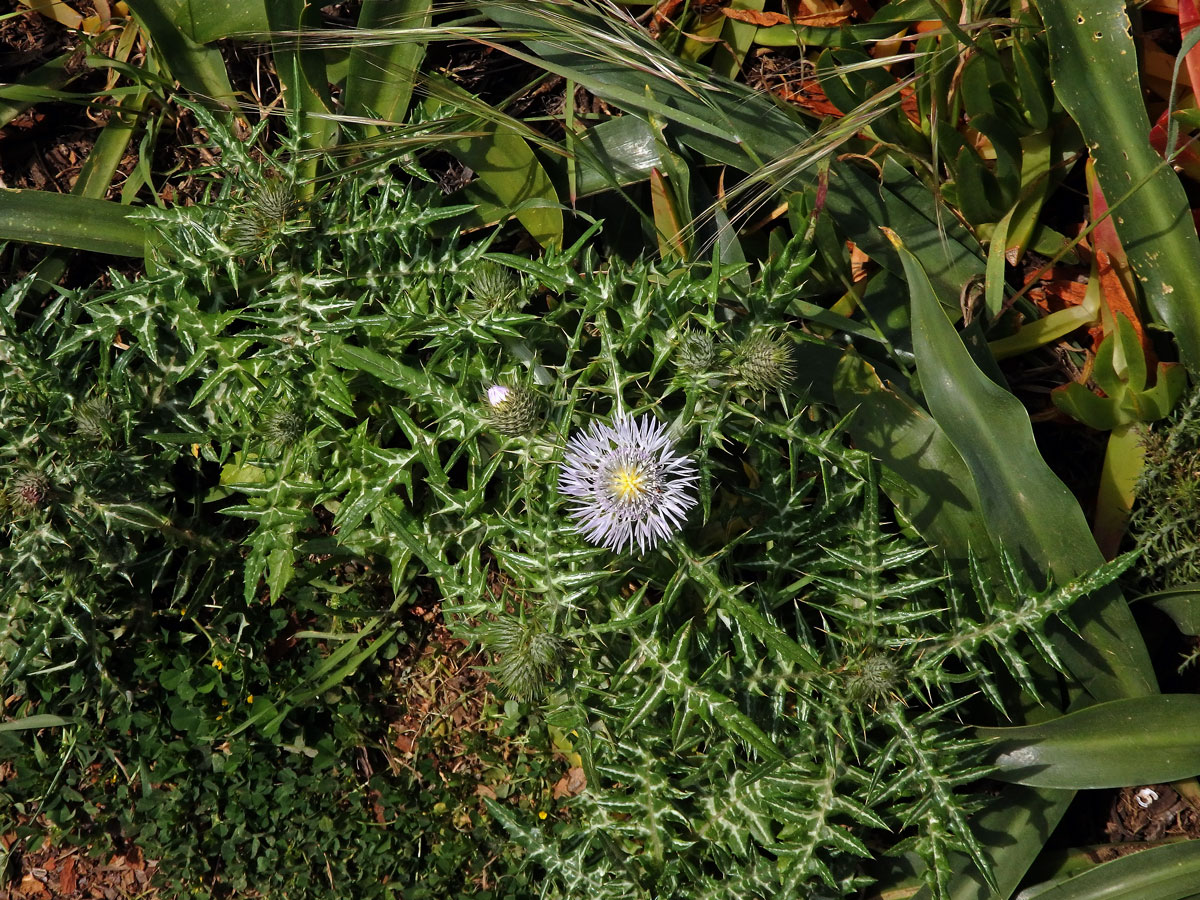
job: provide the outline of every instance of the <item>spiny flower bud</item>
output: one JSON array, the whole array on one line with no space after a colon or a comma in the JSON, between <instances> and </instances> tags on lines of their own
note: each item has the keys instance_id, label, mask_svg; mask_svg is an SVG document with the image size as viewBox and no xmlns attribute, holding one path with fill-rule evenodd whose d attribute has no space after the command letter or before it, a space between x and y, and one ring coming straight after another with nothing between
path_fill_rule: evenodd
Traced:
<instances>
[{"instance_id":1,"label":"spiny flower bud","mask_svg":"<svg viewBox=\"0 0 1200 900\"><path fill-rule=\"evenodd\" d=\"M73 414L73 418L76 436L97 444L107 444L111 437L112 421L112 406L108 399L102 396L94 396L77 405Z\"/></svg>"},{"instance_id":2,"label":"spiny flower bud","mask_svg":"<svg viewBox=\"0 0 1200 900\"><path fill-rule=\"evenodd\" d=\"M866 703L873 705L890 697L901 680L900 666L890 655L875 653L864 658L845 672L847 695L852 701Z\"/></svg>"},{"instance_id":3,"label":"spiny flower bud","mask_svg":"<svg viewBox=\"0 0 1200 900\"><path fill-rule=\"evenodd\" d=\"M304 434L305 424L302 418L290 408L281 407L273 409L264 416L262 427L263 433L269 446L280 449L295 443Z\"/></svg>"},{"instance_id":4,"label":"spiny flower bud","mask_svg":"<svg viewBox=\"0 0 1200 900\"><path fill-rule=\"evenodd\" d=\"M18 472L10 481L6 489L6 495L13 508L20 512L29 512L42 506L50 487L49 481L43 473L32 470Z\"/></svg>"},{"instance_id":5,"label":"spiny flower bud","mask_svg":"<svg viewBox=\"0 0 1200 900\"><path fill-rule=\"evenodd\" d=\"M676 366L681 371L690 374L700 374L710 371L715 360L715 351L712 337L705 332L690 332L683 339L675 355Z\"/></svg>"},{"instance_id":6,"label":"spiny flower bud","mask_svg":"<svg viewBox=\"0 0 1200 900\"><path fill-rule=\"evenodd\" d=\"M483 627L485 643L493 655L494 662L490 669L502 691L509 696L521 700L531 700L541 695L552 673L561 663L566 643L559 637L549 633L535 618L520 619L507 615Z\"/></svg>"},{"instance_id":7,"label":"spiny flower bud","mask_svg":"<svg viewBox=\"0 0 1200 900\"><path fill-rule=\"evenodd\" d=\"M491 260L483 259L471 271L472 281L468 288L469 294L460 304L460 308L465 314L478 318L493 314L509 312L515 308L520 285L514 273L506 267Z\"/></svg>"},{"instance_id":8,"label":"spiny flower bud","mask_svg":"<svg viewBox=\"0 0 1200 900\"><path fill-rule=\"evenodd\" d=\"M277 178L272 178L263 183L252 196L251 205L255 213L263 220L281 225L294 216L299 207L294 186L290 182Z\"/></svg>"},{"instance_id":9,"label":"spiny flower bud","mask_svg":"<svg viewBox=\"0 0 1200 900\"><path fill-rule=\"evenodd\" d=\"M536 395L526 387L495 384L488 389L485 400L489 422L496 431L509 436L515 436L531 432L539 422L539 405Z\"/></svg>"},{"instance_id":10,"label":"spiny flower bud","mask_svg":"<svg viewBox=\"0 0 1200 900\"><path fill-rule=\"evenodd\" d=\"M274 238L288 220L295 215L299 207L294 187L290 182L273 177L262 184L242 202L230 223L225 236L232 250L238 255L246 255L264 251L266 244Z\"/></svg>"},{"instance_id":11,"label":"spiny flower bud","mask_svg":"<svg viewBox=\"0 0 1200 900\"><path fill-rule=\"evenodd\" d=\"M777 338L767 332L759 332L743 341L738 349L735 363L737 373L752 388L765 391L783 389L793 377L795 366L792 341L785 336Z\"/></svg>"}]
</instances>

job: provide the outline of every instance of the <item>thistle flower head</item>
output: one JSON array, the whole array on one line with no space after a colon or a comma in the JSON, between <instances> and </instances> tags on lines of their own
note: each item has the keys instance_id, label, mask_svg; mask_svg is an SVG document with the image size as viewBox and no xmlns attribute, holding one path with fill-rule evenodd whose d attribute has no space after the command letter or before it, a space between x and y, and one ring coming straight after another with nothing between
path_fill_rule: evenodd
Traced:
<instances>
[{"instance_id":1,"label":"thistle flower head","mask_svg":"<svg viewBox=\"0 0 1200 900\"><path fill-rule=\"evenodd\" d=\"M294 186L289 182L279 178L272 178L265 181L255 192L251 201L255 214L265 221L282 224L292 217L298 211L298 203Z\"/></svg>"},{"instance_id":2,"label":"thistle flower head","mask_svg":"<svg viewBox=\"0 0 1200 900\"><path fill-rule=\"evenodd\" d=\"M772 333L760 332L749 337L739 345L735 366L738 374L751 388L764 391L781 389L787 385L793 376L795 367L792 341L785 336L776 338Z\"/></svg>"},{"instance_id":3,"label":"thistle flower head","mask_svg":"<svg viewBox=\"0 0 1200 900\"><path fill-rule=\"evenodd\" d=\"M488 421L495 430L505 435L514 436L531 432L536 426L539 419L538 397L529 389L523 386L509 386L495 383L487 390L485 399Z\"/></svg>"},{"instance_id":4,"label":"thistle flower head","mask_svg":"<svg viewBox=\"0 0 1200 900\"><path fill-rule=\"evenodd\" d=\"M709 371L712 367L715 360L715 353L713 340L711 336L703 332L690 332L683 339L675 355L676 365L681 371L691 374L699 374Z\"/></svg>"},{"instance_id":5,"label":"thistle flower head","mask_svg":"<svg viewBox=\"0 0 1200 900\"><path fill-rule=\"evenodd\" d=\"M514 273L506 267L492 260L483 259L471 271L471 283L468 288L469 296L460 303L460 309L466 314L481 318L490 314L510 312L516 306L520 285Z\"/></svg>"},{"instance_id":6,"label":"thistle flower head","mask_svg":"<svg viewBox=\"0 0 1200 900\"><path fill-rule=\"evenodd\" d=\"M585 432L570 438L560 469L558 491L574 500L570 513L584 539L618 552L637 546L640 553L651 549L678 531L696 500L691 491L698 477L696 467L689 457L678 455L664 425L648 414L638 418L620 417L611 425L592 422Z\"/></svg>"},{"instance_id":7,"label":"thistle flower head","mask_svg":"<svg viewBox=\"0 0 1200 900\"><path fill-rule=\"evenodd\" d=\"M43 473L33 470L27 470L15 474L6 487L7 498L12 507L19 512L29 512L41 506L50 488L49 481Z\"/></svg>"},{"instance_id":8,"label":"thistle flower head","mask_svg":"<svg viewBox=\"0 0 1200 900\"><path fill-rule=\"evenodd\" d=\"M292 409L287 407L279 407L271 410L262 418L262 433L271 447L280 449L295 443L305 432L305 423L301 416Z\"/></svg>"},{"instance_id":9,"label":"thistle flower head","mask_svg":"<svg viewBox=\"0 0 1200 900\"><path fill-rule=\"evenodd\" d=\"M75 408L72 416L76 435L90 442L98 444L107 444L111 437L113 408L107 397L97 395L81 402Z\"/></svg>"},{"instance_id":10,"label":"thistle flower head","mask_svg":"<svg viewBox=\"0 0 1200 900\"><path fill-rule=\"evenodd\" d=\"M264 251L275 238L289 219L295 215L299 207L294 187L290 182L277 178L270 178L246 197L231 218L224 236L232 249L239 257Z\"/></svg>"},{"instance_id":11,"label":"thistle flower head","mask_svg":"<svg viewBox=\"0 0 1200 900\"><path fill-rule=\"evenodd\" d=\"M493 655L494 660L490 670L504 693L518 700L531 700L541 695L552 673L561 663L566 647L563 639L547 631L535 618L519 618L506 614L497 620L481 628L484 634L484 642Z\"/></svg>"},{"instance_id":12,"label":"thistle flower head","mask_svg":"<svg viewBox=\"0 0 1200 900\"><path fill-rule=\"evenodd\" d=\"M900 666L892 656L882 653L873 653L860 660L845 672L847 694L851 700L873 705L890 697L902 679Z\"/></svg>"}]
</instances>

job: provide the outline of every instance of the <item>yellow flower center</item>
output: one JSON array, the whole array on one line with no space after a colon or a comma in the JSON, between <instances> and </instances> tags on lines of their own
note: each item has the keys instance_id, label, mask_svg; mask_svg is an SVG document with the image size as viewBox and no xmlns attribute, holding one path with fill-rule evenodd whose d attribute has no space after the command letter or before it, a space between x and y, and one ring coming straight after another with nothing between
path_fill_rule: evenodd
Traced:
<instances>
[{"instance_id":1,"label":"yellow flower center","mask_svg":"<svg viewBox=\"0 0 1200 900\"><path fill-rule=\"evenodd\" d=\"M612 473L609 486L612 494L618 501L625 503L633 502L645 494L648 489L648 480L643 468L630 465L626 465L616 468Z\"/></svg>"}]
</instances>

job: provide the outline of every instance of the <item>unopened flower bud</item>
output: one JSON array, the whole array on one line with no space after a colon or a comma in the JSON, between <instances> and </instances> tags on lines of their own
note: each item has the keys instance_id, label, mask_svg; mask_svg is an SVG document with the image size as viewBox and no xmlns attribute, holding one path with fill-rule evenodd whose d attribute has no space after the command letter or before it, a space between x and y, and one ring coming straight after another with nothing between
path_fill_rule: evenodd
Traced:
<instances>
[{"instance_id":1,"label":"unopened flower bud","mask_svg":"<svg viewBox=\"0 0 1200 900\"><path fill-rule=\"evenodd\" d=\"M777 338L768 333L758 333L746 339L739 347L735 364L737 373L752 388L765 391L783 389L793 377L795 367L792 341L785 336Z\"/></svg>"},{"instance_id":2,"label":"unopened flower bud","mask_svg":"<svg viewBox=\"0 0 1200 900\"><path fill-rule=\"evenodd\" d=\"M676 365L682 372L690 374L703 374L712 368L715 358L714 344L711 336L702 332L691 332L684 337L675 355Z\"/></svg>"},{"instance_id":3,"label":"unopened flower bud","mask_svg":"<svg viewBox=\"0 0 1200 900\"><path fill-rule=\"evenodd\" d=\"M526 387L494 384L486 392L487 417L492 427L502 434L514 436L530 432L535 428L539 420L538 400L535 394Z\"/></svg>"}]
</instances>

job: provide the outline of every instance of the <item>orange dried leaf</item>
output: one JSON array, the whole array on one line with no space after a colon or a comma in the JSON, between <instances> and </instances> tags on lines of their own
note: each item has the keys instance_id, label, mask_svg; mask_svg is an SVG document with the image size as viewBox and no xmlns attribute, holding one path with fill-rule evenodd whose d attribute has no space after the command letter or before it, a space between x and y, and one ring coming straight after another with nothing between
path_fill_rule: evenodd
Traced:
<instances>
[{"instance_id":1,"label":"orange dried leaf","mask_svg":"<svg viewBox=\"0 0 1200 900\"><path fill-rule=\"evenodd\" d=\"M796 25L812 27L837 27L847 23L850 19L849 13L841 11L793 16L782 13L722 8L721 13L729 19L761 27L769 27L779 25Z\"/></svg>"}]
</instances>

